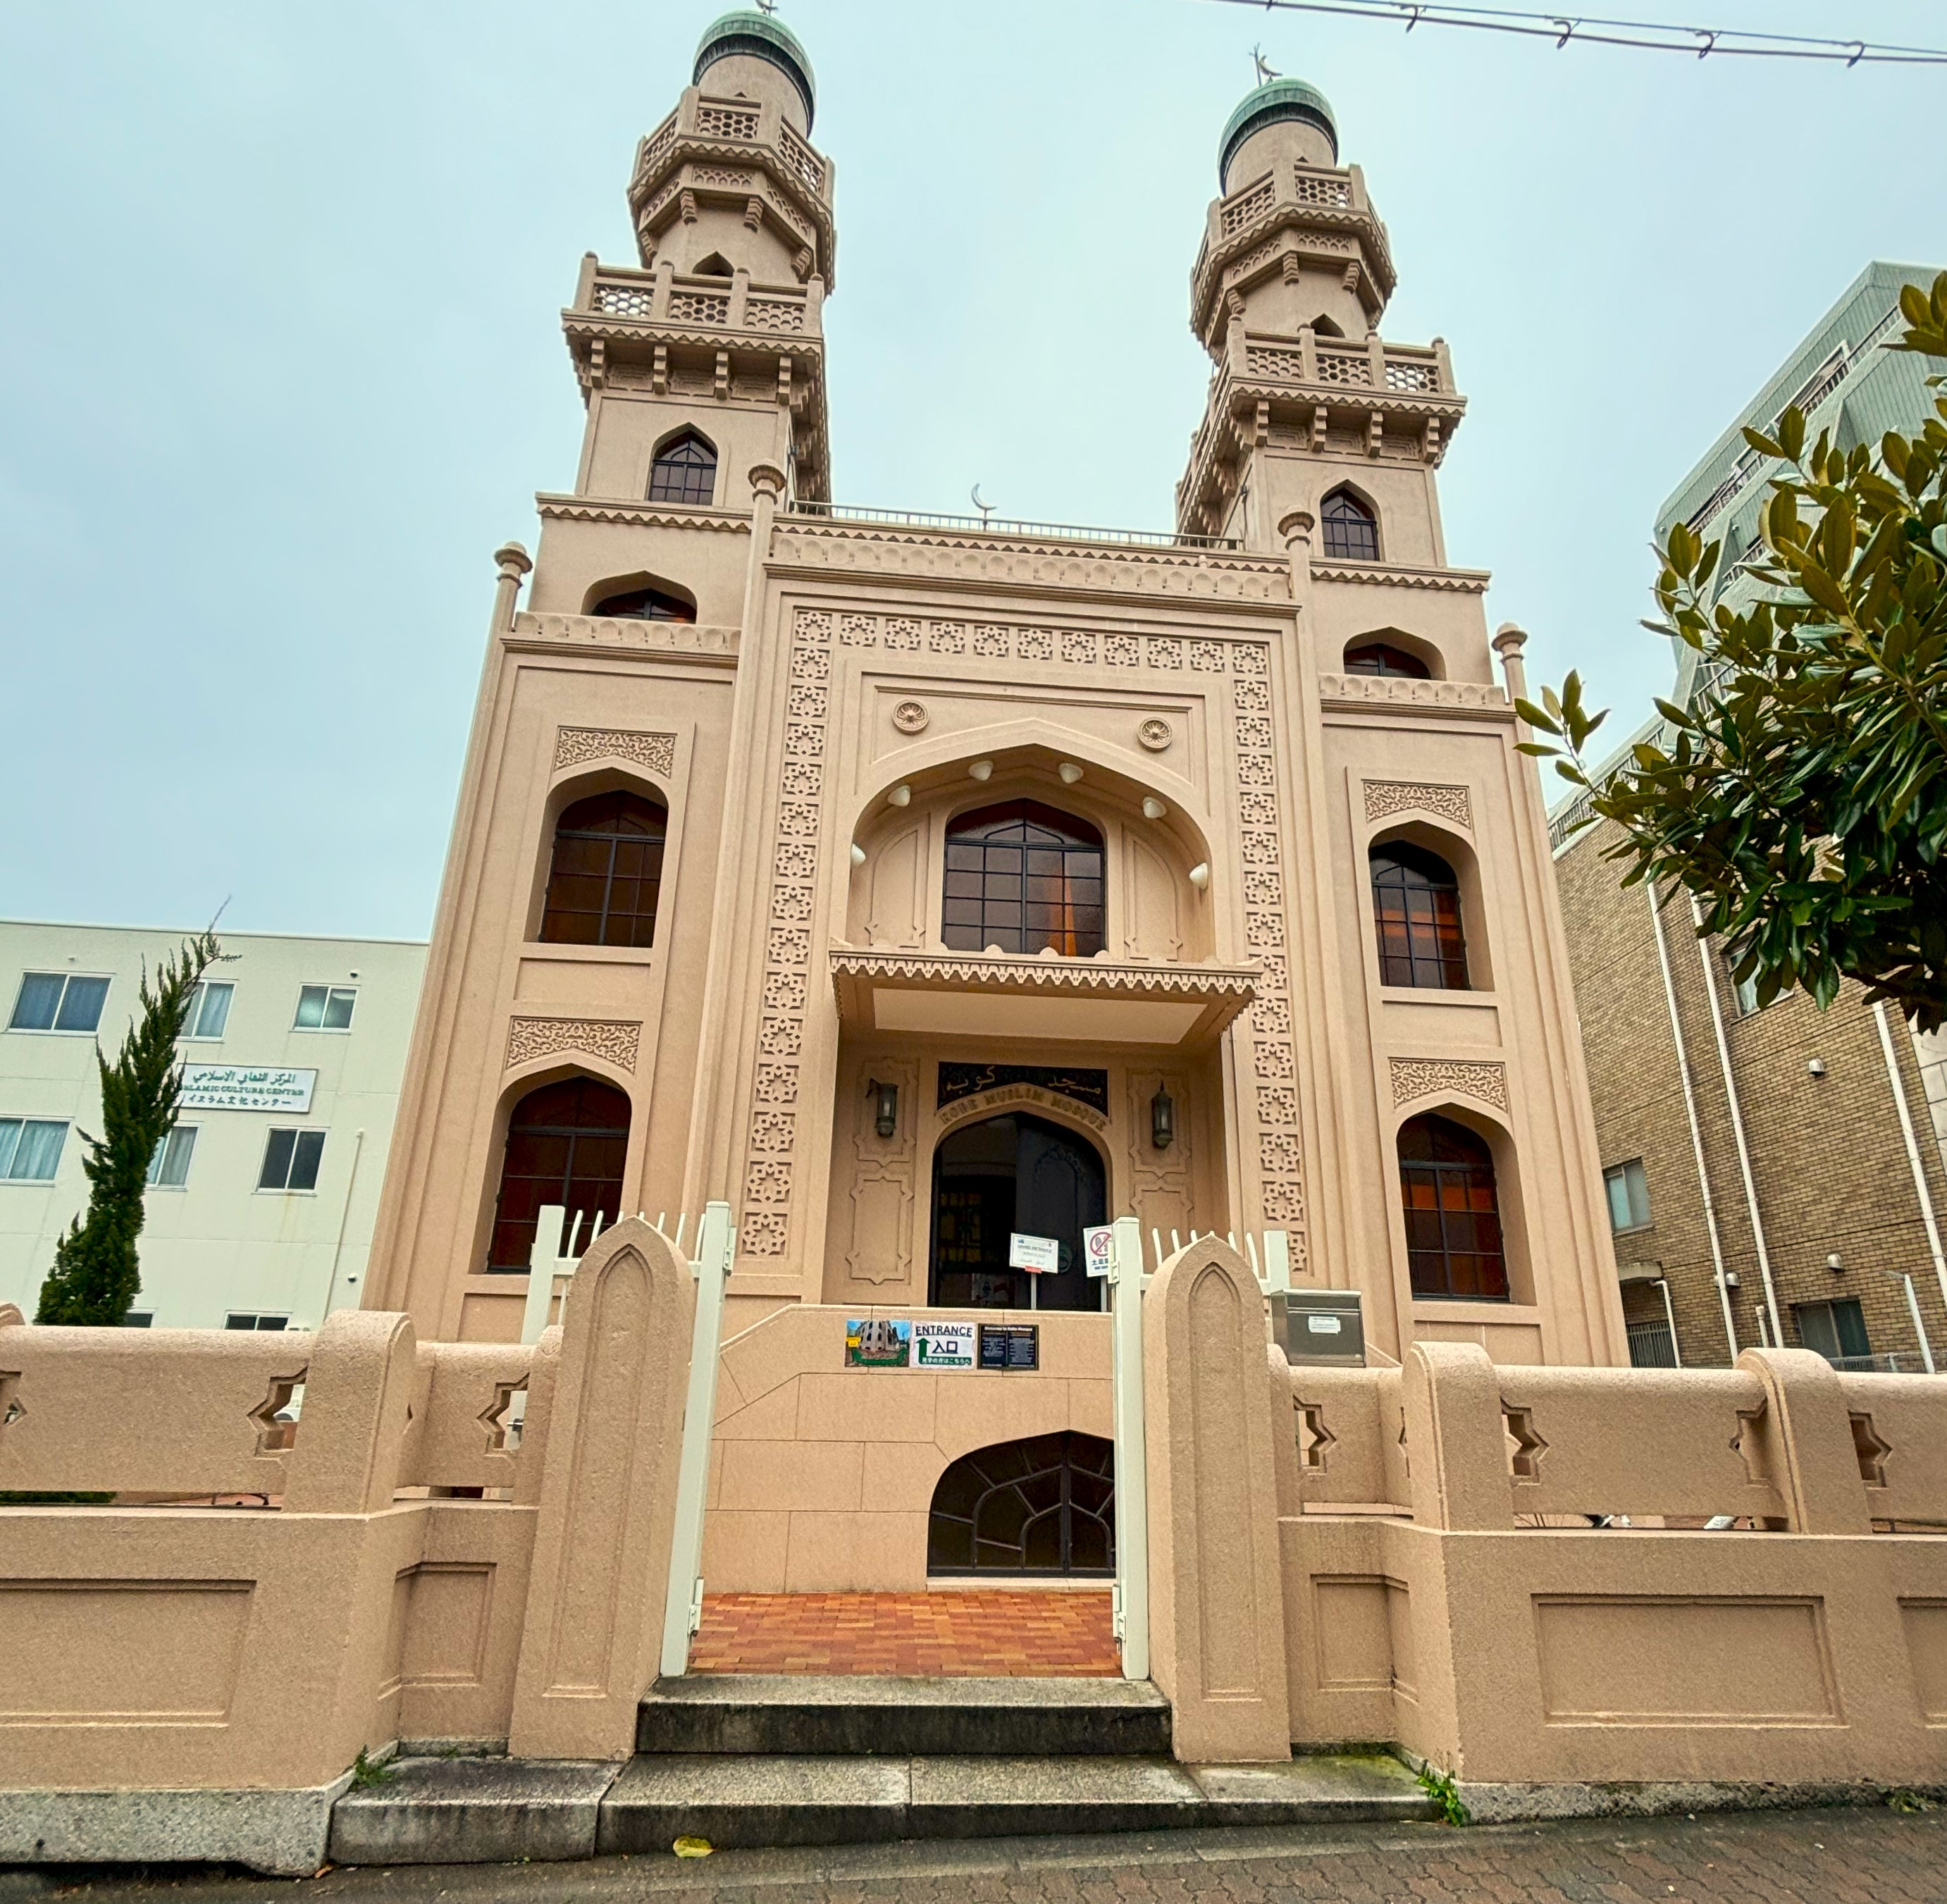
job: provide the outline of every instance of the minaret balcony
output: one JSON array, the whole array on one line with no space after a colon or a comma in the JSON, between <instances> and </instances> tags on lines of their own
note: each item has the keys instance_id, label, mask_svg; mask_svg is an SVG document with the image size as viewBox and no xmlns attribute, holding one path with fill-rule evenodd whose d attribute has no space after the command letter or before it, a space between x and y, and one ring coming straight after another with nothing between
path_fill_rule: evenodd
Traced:
<instances>
[{"instance_id":1,"label":"minaret balcony","mask_svg":"<svg viewBox=\"0 0 1947 1904\"><path fill-rule=\"evenodd\" d=\"M741 271L732 279L679 274L670 268L648 271L596 265L590 260L568 319L599 320L597 329L610 336L646 335L651 328L740 334L751 338L779 336L813 339L822 336L822 286L817 280L806 284L752 283Z\"/></svg>"},{"instance_id":2,"label":"minaret balcony","mask_svg":"<svg viewBox=\"0 0 1947 1904\"><path fill-rule=\"evenodd\" d=\"M1208 1044L1255 1001L1258 967L1063 957L1050 952L1032 955L838 947L829 954L832 982L840 1016L847 1026L861 1032L1061 1041L1091 1045L1130 1045L1196 1048Z\"/></svg>"}]
</instances>

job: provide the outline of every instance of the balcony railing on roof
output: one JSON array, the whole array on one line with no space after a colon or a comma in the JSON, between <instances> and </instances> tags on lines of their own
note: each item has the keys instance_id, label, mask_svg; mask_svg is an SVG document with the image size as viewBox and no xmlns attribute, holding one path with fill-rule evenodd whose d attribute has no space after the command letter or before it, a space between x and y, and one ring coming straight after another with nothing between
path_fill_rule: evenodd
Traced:
<instances>
[{"instance_id":1,"label":"balcony railing on roof","mask_svg":"<svg viewBox=\"0 0 1947 1904\"><path fill-rule=\"evenodd\" d=\"M926 528L935 528L1071 541L1080 540L1113 545L1234 552L1240 546L1238 538L1169 532L1122 530L1018 519L849 506L800 500L792 503L788 514L837 522L881 523Z\"/></svg>"}]
</instances>

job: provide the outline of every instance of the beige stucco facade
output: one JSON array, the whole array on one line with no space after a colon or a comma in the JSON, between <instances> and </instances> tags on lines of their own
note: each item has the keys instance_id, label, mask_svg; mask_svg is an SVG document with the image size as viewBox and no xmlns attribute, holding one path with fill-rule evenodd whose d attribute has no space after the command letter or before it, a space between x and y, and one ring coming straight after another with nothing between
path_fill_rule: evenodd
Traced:
<instances>
[{"instance_id":1,"label":"beige stucco facade","mask_svg":"<svg viewBox=\"0 0 1947 1904\"><path fill-rule=\"evenodd\" d=\"M1381 339L1394 267L1357 167L1342 166L1323 101L1239 127L1191 277L1191 318L1214 367L1170 535L1120 535L833 509L822 369L825 299L834 290L833 163L810 144L808 89L783 63L741 53L710 61L640 150L629 190L641 259L627 268L586 260L565 325L588 418L575 489L542 497L537 556L506 549L366 1302L410 1311L426 1338L508 1340L518 1331L525 1278L484 1273L510 1111L537 1083L578 1074L626 1092L630 1113L622 1209L674 1213L726 1199L738 1218L732 1331L789 1304L910 1311L929 1302L936 1147L975 1116L1025 1107L1100 1155L1109 1214L1134 1212L1148 1236L1288 1232L1299 1280L1363 1291L1373 1347L1396 1359L1416 1339L1473 1342L1503 1362L1614 1364L1627 1355L1539 797L1488 646L1482 573L1453 565L1440 528L1437 470L1465 407L1444 348ZM1103 840L1102 949L1092 957L949 949L942 925L945 831L967 809L1024 797L1076 817ZM1429 1299L1411 1288L1394 1141L1402 1121L1432 1110L1474 1130L1491 1147L1507 1247L1507 1300ZM573 801L633 788L667 806L661 903L652 949L548 943L540 937L555 822ZM1437 850L1459 878L1470 989L1420 990L1379 983L1367 850L1393 838ZM657 454L690 429L716 457L707 502L648 501ZM1376 521L1377 549L1360 559L1327 554L1320 511L1346 491ZM593 615L595 603L643 587L695 606L694 621ZM1378 639L1416 658L1425 679L1348 672L1346 649ZM1009 1067L995 1091L948 1091L940 1067ZM1159 1089L1176 1105L1176 1141L1156 1147L1150 1107ZM896 1114L882 1136L873 1082L897 1086ZM1077 1067L1098 1081L1082 1095L1045 1079Z\"/></svg>"}]
</instances>

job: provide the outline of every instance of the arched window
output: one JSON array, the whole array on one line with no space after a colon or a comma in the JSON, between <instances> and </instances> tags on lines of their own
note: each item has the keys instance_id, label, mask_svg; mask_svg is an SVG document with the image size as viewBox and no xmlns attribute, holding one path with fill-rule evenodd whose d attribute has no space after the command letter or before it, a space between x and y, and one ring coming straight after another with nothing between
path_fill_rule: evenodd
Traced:
<instances>
[{"instance_id":1,"label":"arched window","mask_svg":"<svg viewBox=\"0 0 1947 1904\"><path fill-rule=\"evenodd\" d=\"M1324 550L1326 556L1376 562L1379 556L1377 518L1372 509L1350 491L1341 488L1325 498L1321 509Z\"/></svg>"},{"instance_id":2,"label":"arched window","mask_svg":"<svg viewBox=\"0 0 1947 1904\"><path fill-rule=\"evenodd\" d=\"M697 264L694 268L694 275L729 277L734 275L732 265L720 253L713 252Z\"/></svg>"},{"instance_id":3,"label":"arched window","mask_svg":"<svg viewBox=\"0 0 1947 1904\"><path fill-rule=\"evenodd\" d=\"M1114 1572L1113 1443L1079 1432L1065 1432L983 1447L954 1462L941 1476L933 1494L928 1525L928 1571L936 1575L1051 1574L1107 1576Z\"/></svg>"},{"instance_id":4,"label":"arched window","mask_svg":"<svg viewBox=\"0 0 1947 1904\"><path fill-rule=\"evenodd\" d=\"M661 803L632 793L619 791L592 796L566 807L557 822L540 939L551 943L647 948L653 946L667 818Z\"/></svg>"},{"instance_id":5,"label":"arched window","mask_svg":"<svg viewBox=\"0 0 1947 1904\"><path fill-rule=\"evenodd\" d=\"M713 498L717 458L714 449L696 432L686 430L664 445L655 457L648 491L649 500L707 506Z\"/></svg>"},{"instance_id":6,"label":"arched window","mask_svg":"<svg viewBox=\"0 0 1947 1904\"><path fill-rule=\"evenodd\" d=\"M698 615L695 603L653 587L643 585L599 599L588 611L594 616L660 620L695 623Z\"/></svg>"},{"instance_id":7,"label":"arched window","mask_svg":"<svg viewBox=\"0 0 1947 1904\"><path fill-rule=\"evenodd\" d=\"M1367 642L1348 648L1344 655L1344 673L1422 679L1430 678L1430 669L1419 658L1397 646L1382 642Z\"/></svg>"},{"instance_id":8,"label":"arched window","mask_svg":"<svg viewBox=\"0 0 1947 1904\"><path fill-rule=\"evenodd\" d=\"M1398 1151L1413 1293L1418 1296L1506 1300L1509 1293L1493 1159L1486 1141L1467 1128L1437 1115L1422 1115L1404 1123L1398 1135Z\"/></svg>"},{"instance_id":9,"label":"arched window","mask_svg":"<svg viewBox=\"0 0 1947 1904\"><path fill-rule=\"evenodd\" d=\"M630 1115L630 1100L621 1091L592 1079L576 1076L529 1091L513 1108L507 1129L501 1178L487 1267L489 1274L517 1274L528 1271L540 1209L550 1204L564 1206L571 1232L578 1212L592 1224L598 1213L612 1221L619 1214Z\"/></svg>"},{"instance_id":10,"label":"arched window","mask_svg":"<svg viewBox=\"0 0 1947 1904\"><path fill-rule=\"evenodd\" d=\"M1391 841L1371 849L1369 862L1382 985L1439 989L1469 989L1459 884L1450 865L1435 853L1403 841Z\"/></svg>"},{"instance_id":11,"label":"arched window","mask_svg":"<svg viewBox=\"0 0 1947 1904\"><path fill-rule=\"evenodd\" d=\"M1063 956L1091 957L1104 947L1103 838L1098 831L1085 822L1030 800L1020 800L988 806L959 816L947 825L943 940L949 949L979 951L993 945L1004 952L1032 953L1051 948Z\"/></svg>"},{"instance_id":12,"label":"arched window","mask_svg":"<svg viewBox=\"0 0 1947 1904\"><path fill-rule=\"evenodd\" d=\"M1317 336L1342 340L1345 334L1341 327L1329 316L1320 314L1313 318L1311 327Z\"/></svg>"}]
</instances>

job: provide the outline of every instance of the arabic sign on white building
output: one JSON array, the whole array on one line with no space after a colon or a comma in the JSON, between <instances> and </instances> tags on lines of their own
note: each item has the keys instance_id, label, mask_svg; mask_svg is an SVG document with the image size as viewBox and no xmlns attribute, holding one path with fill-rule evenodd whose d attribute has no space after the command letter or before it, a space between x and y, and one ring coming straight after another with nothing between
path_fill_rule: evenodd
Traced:
<instances>
[{"instance_id":1,"label":"arabic sign on white building","mask_svg":"<svg viewBox=\"0 0 1947 1904\"><path fill-rule=\"evenodd\" d=\"M317 1070L187 1063L184 1067L181 1104L184 1109L224 1110L305 1113L309 1111L317 1076Z\"/></svg>"}]
</instances>

